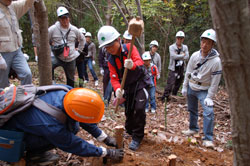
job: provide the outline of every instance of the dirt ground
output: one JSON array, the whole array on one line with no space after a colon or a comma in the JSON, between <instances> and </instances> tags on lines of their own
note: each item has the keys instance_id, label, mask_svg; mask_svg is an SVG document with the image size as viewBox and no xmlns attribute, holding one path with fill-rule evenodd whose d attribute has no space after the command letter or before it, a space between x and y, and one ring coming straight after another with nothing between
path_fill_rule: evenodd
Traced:
<instances>
[{"instance_id":1,"label":"dirt ground","mask_svg":"<svg viewBox=\"0 0 250 166\"><path fill-rule=\"evenodd\" d=\"M189 121L189 115L187 111L187 106L185 98L180 96L174 96L167 104L166 110L164 104L157 100L157 110L155 114L147 113L147 120L144 139L139 149L135 152L128 149L131 138L124 138L124 146L125 154L124 159L120 162L109 161L105 164L102 158L85 158L66 153L58 149L54 150L55 153L60 154L60 161L55 165L80 166L90 166L107 165L122 166L166 166L168 162L168 157L173 154L177 156L176 163L177 166L231 166L233 162L232 140L231 135L229 102L226 90L221 86L217 95L216 96L214 110L215 114L214 129L214 140L215 146L213 149L209 149L202 146L202 139L203 134L202 127L202 110L200 106L199 113L199 118L200 134L192 137L188 137L181 134L181 131L188 129ZM118 114L114 112L114 107L111 103L109 107L105 108L105 119L99 123L99 127L107 133L114 136L114 128L118 125L124 125L125 117L124 112L124 108L119 108ZM93 77L90 75L89 77L91 81L87 83L86 88L93 89L102 95L102 77L99 76L99 87L94 87ZM98 142L83 130L82 130L77 134L84 139L99 146L106 146L103 144ZM57 83L61 83L65 82L65 79L62 69L58 68L56 72ZM29 63L32 69L34 79L33 81L36 85L38 82L36 65L33 63ZM6 163L0 162L0 165L7 165ZM156 97L161 96L157 92Z\"/></svg>"}]
</instances>

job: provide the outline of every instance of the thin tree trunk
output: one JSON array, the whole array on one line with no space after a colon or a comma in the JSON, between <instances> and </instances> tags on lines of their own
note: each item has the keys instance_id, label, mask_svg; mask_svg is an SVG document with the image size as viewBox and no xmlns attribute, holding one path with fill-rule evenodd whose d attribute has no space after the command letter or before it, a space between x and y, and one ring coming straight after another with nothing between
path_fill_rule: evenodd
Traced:
<instances>
[{"instance_id":1,"label":"thin tree trunk","mask_svg":"<svg viewBox=\"0 0 250 166\"><path fill-rule=\"evenodd\" d=\"M39 26L39 33L37 33L37 39L38 37L37 43L38 43L37 47L38 53L38 63L39 77L39 81L40 85L50 85L52 82L52 67L51 62L50 49L48 35L48 16L46 7L44 3L44 1L39 1L39 3L35 3L35 22L37 22Z\"/></svg>"},{"instance_id":2,"label":"thin tree trunk","mask_svg":"<svg viewBox=\"0 0 250 166\"><path fill-rule=\"evenodd\" d=\"M139 48L140 55L141 54L145 52L145 36L144 32L143 32L140 38L140 44L139 42L140 46L140 50ZM143 17L141 7L140 0L136 0L137 10L138 10L138 14L143 21Z\"/></svg>"},{"instance_id":3,"label":"thin tree trunk","mask_svg":"<svg viewBox=\"0 0 250 166\"><path fill-rule=\"evenodd\" d=\"M222 59L223 70L227 88L230 98L230 106L232 121L232 136L233 140L234 160L234 166L248 166L250 162L250 113L249 109L250 95L250 51L250 35L249 8L247 0L223 0L225 1L217 0L209 0L210 9L213 21L214 26L217 33L219 51Z\"/></svg>"}]
</instances>

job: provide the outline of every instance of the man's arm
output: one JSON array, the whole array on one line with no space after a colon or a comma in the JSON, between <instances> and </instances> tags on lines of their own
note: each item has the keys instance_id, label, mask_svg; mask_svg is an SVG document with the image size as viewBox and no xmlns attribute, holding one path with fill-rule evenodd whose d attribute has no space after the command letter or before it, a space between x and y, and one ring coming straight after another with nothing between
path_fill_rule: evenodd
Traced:
<instances>
[{"instance_id":1,"label":"man's arm","mask_svg":"<svg viewBox=\"0 0 250 166\"><path fill-rule=\"evenodd\" d=\"M171 58L175 60L179 60L184 58L185 54L177 54L174 48L175 47L170 46L169 49L170 54L170 58Z\"/></svg>"},{"instance_id":2,"label":"man's arm","mask_svg":"<svg viewBox=\"0 0 250 166\"><path fill-rule=\"evenodd\" d=\"M189 55L188 46L186 46L185 53L184 60L188 60L189 59Z\"/></svg>"},{"instance_id":3,"label":"man's arm","mask_svg":"<svg viewBox=\"0 0 250 166\"><path fill-rule=\"evenodd\" d=\"M79 42L78 49L79 51L83 51L84 47L84 46L86 42L85 36L77 29L76 33L78 42Z\"/></svg>"},{"instance_id":4,"label":"man's arm","mask_svg":"<svg viewBox=\"0 0 250 166\"><path fill-rule=\"evenodd\" d=\"M34 2L34 0L19 0L17 1L12 1L12 4L10 5L13 9L15 12L18 19L19 20L32 6Z\"/></svg>"},{"instance_id":5,"label":"man's arm","mask_svg":"<svg viewBox=\"0 0 250 166\"><path fill-rule=\"evenodd\" d=\"M121 85L119 81L119 77L117 72L116 71L115 67L111 65L109 61L108 64L110 73L110 77L112 86L114 89L115 92L119 87L120 89ZM109 55L112 56L114 55Z\"/></svg>"},{"instance_id":6,"label":"man's arm","mask_svg":"<svg viewBox=\"0 0 250 166\"><path fill-rule=\"evenodd\" d=\"M143 60L142 60L138 51L136 47L134 45L131 53L131 58L133 62L133 68L132 66L131 70L135 70L137 66L140 66L144 64ZM126 45L128 50L130 49L131 44L128 44Z\"/></svg>"}]
</instances>

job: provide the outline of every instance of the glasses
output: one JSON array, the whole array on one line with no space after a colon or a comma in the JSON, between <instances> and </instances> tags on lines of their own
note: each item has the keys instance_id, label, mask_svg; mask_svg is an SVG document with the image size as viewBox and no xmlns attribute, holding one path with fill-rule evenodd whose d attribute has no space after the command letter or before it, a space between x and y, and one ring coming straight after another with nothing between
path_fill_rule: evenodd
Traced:
<instances>
[{"instance_id":1,"label":"glasses","mask_svg":"<svg viewBox=\"0 0 250 166\"><path fill-rule=\"evenodd\" d=\"M113 46L116 41L115 39L114 41L106 45L105 44L105 48Z\"/></svg>"}]
</instances>

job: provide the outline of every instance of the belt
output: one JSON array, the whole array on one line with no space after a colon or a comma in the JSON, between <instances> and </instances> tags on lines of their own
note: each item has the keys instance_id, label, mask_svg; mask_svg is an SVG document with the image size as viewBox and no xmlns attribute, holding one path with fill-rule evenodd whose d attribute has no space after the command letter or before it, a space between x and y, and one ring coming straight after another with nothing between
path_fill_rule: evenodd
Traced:
<instances>
[{"instance_id":1,"label":"belt","mask_svg":"<svg viewBox=\"0 0 250 166\"><path fill-rule=\"evenodd\" d=\"M210 86L210 84L208 83L204 83L196 81L192 79L189 80L189 81L194 84L196 84L202 86Z\"/></svg>"}]
</instances>

